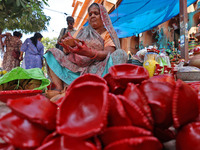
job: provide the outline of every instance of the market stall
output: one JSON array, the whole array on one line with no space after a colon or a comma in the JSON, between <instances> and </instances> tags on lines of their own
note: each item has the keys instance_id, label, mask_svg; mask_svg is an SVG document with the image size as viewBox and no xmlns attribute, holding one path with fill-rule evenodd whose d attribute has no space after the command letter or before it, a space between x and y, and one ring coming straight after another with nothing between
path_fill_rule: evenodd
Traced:
<instances>
[{"instance_id":1,"label":"market stall","mask_svg":"<svg viewBox=\"0 0 200 150\"><path fill-rule=\"evenodd\" d=\"M138 149L148 149L159 150L171 148L179 150L185 150L194 146L200 147L198 140L199 132L199 106L198 91L200 91L200 83L190 84L184 82L180 80L175 80L173 75L169 71L162 75L156 75L150 78L148 70L141 66L130 64L123 64L114 66L109 69L109 73L102 78L94 74L86 74L74 80L65 91L64 95L55 101L51 101L44 93L38 93L37 95L12 98L10 94L15 90L10 90L10 93L4 101L4 107L6 111L0 113L0 147L6 149L26 149L49 150L54 149L61 150L65 149L78 150L116 150L121 149L125 150ZM189 142L182 142L185 140Z\"/></svg>"}]
</instances>

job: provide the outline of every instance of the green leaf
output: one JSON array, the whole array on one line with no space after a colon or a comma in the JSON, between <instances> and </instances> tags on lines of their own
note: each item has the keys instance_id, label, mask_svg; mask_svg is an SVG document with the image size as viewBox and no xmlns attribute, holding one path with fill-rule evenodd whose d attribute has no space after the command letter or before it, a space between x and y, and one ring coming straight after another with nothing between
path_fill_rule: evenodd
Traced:
<instances>
[{"instance_id":1,"label":"green leaf","mask_svg":"<svg viewBox=\"0 0 200 150\"><path fill-rule=\"evenodd\" d=\"M16 30L16 29L20 30L25 33L35 32L38 31L38 32L44 30L48 28L46 27L49 23L50 19L50 17L45 15L42 8L43 8L43 5L46 5L48 0L3 0L1 4L0 2L0 28L8 30Z\"/></svg>"},{"instance_id":2,"label":"green leaf","mask_svg":"<svg viewBox=\"0 0 200 150\"><path fill-rule=\"evenodd\" d=\"M20 0L20 2L24 9L25 7L26 9L26 2L24 0Z\"/></svg>"}]
</instances>

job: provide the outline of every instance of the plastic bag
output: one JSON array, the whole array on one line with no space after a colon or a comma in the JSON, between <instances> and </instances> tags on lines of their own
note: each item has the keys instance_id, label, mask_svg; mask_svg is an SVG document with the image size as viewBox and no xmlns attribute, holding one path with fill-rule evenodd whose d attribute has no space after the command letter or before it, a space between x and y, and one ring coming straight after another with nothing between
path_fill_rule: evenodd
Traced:
<instances>
[{"instance_id":1,"label":"plastic bag","mask_svg":"<svg viewBox=\"0 0 200 150\"><path fill-rule=\"evenodd\" d=\"M26 69L25 63L25 59L23 59L21 66L22 68Z\"/></svg>"},{"instance_id":2,"label":"plastic bag","mask_svg":"<svg viewBox=\"0 0 200 150\"><path fill-rule=\"evenodd\" d=\"M41 90L46 89L46 88L50 83L50 82L44 75L44 74L40 68L26 69L24 69L20 67L17 67L13 69L12 70L1 77L0 78L0 84L3 84L14 80L23 79L34 79L41 80L42 82L40 86L40 87L35 88L34 90Z\"/></svg>"}]
</instances>

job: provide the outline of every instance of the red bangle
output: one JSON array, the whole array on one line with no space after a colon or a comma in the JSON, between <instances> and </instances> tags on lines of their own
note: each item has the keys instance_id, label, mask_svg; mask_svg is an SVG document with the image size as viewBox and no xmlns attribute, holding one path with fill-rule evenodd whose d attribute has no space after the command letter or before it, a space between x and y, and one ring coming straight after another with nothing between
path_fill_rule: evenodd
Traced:
<instances>
[{"instance_id":1,"label":"red bangle","mask_svg":"<svg viewBox=\"0 0 200 150\"><path fill-rule=\"evenodd\" d=\"M97 56L97 50L95 54L92 58L89 59L95 59Z\"/></svg>"}]
</instances>

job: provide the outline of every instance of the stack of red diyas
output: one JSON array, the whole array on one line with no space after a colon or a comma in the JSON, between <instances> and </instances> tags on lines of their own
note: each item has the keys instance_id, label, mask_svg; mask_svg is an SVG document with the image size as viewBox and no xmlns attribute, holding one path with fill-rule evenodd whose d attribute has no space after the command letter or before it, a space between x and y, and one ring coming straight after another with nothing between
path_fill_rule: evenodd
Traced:
<instances>
[{"instance_id":1,"label":"stack of red diyas","mask_svg":"<svg viewBox=\"0 0 200 150\"><path fill-rule=\"evenodd\" d=\"M1 149L24 149L51 150L55 149L60 150L66 149L73 150L131 150L136 149L145 150L149 149L156 150L161 150L165 147L164 143L172 140L176 140L176 146L177 150L188 150L188 148L199 149L200 145L199 140L200 133L199 110L199 104L198 93L188 84L180 80L176 81L171 74L166 74L154 76L149 79L147 70L139 66L128 64L124 64L111 67L108 74L103 79L97 75L89 74L81 76L72 83L66 91L65 97L59 100L59 103L52 103L49 99L42 95L30 96L22 98L8 100L7 105L12 111L4 115L0 119L0 136L3 141L0 145Z\"/></svg>"}]
</instances>

